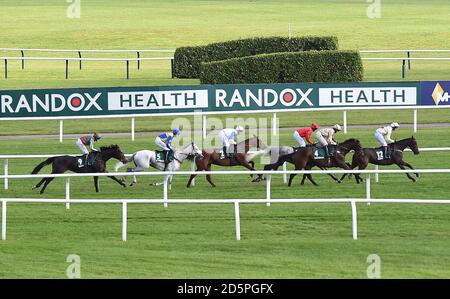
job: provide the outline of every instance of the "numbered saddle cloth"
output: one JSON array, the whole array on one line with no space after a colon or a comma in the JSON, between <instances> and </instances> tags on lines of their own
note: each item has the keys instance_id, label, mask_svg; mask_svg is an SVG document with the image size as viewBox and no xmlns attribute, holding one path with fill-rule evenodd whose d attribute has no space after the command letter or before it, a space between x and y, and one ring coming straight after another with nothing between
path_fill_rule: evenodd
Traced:
<instances>
[{"instance_id":1,"label":"numbered saddle cloth","mask_svg":"<svg viewBox=\"0 0 450 299\"><path fill-rule=\"evenodd\" d=\"M390 146L388 146L388 154L389 157L386 157L384 155L384 149L383 147L379 147L374 149L377 157L377 160L382 160L387 159L392 156L393 152L393 148Z\"/></svg>"},{"instance_id":2,"label":"numbered saddle cloth","mask_svg":"<svg viewBox=\"0 0 450 299\"><path fill-rule=\"evenodd\" d=\"M96 158L96 157L95 153L92 152L88 154L87 163L87 165L85 165L86 161L86 159L85 155L77 156L75 158L77 162L78 168L82 168L87 166L91 166L95 164Z\"/></svg>"},{"instance_id":3,"label":"numbered saddle cloth","mask_svg":"<svg viewBox=\"0 0 450 299\"><path fill-rule=\"evenodd\" d=\"M165 162L165 158L164 160L165 155L165 151L155 151L156 159L157 162ZM174 160L174 155L173 151L170 151L168 155L168 161L169 163Z\"/></svg>"},{"instance_id":4,"label":"numbered saddle cloth","mask_svg":"<svg viewBox=\"0 0 450 299\"><path fill-rule=\"evenodd\" d=\"M325 147L319 146L315 144L313 146L314 159L324 159L330 157L334 157L337 151L337 145L328 145L328 153L329 155L327 157Z\"/></svg>"}]
</instances>

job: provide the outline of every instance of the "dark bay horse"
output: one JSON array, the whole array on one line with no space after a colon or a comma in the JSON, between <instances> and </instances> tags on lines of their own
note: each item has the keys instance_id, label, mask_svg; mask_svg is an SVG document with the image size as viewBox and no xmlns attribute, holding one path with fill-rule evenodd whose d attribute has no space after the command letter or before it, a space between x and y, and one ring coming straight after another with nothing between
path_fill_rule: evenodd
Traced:
<instances>
[{"instance_id":1,"label":"dark bay horse","mask_svg":"<svg viewBox=\"0 0 450 299\"><path fill-rule=\"evenodd\" d=\"M349 152L353 150L355 155L361 152L362 148L360 141L356 139L349 139L341 143L337 147L336 155L327 159L328 158L320 159L310 159L304 170L309 170L313 167L316 166L323 170L324 169L336 167L342 168L347 170L351 169L345 161L345 157ZM315 185L317 185L313 179L311 174L304 174L300 185L304 185L305 179L307 178ZM342 181L329 174L336 182L340 183Z\"/></svg>"},{"instance_id":2,"label":"dark bay horse","mask_svg":"<svg viewBox=\"0 0 450 299\"><path fill-rule=\"evenodd\" d=\"M322 169L330 167L339 167L348 170L352 169L345 161L345 155L352 150L358 152L362 150L359 140L355 139L348 139L342 143L338 144L336 150L336 155L332 157L323 159L315 159L313 147L307 147L301 148L293 153L279 157L278 161L276 163L265 165L264 170L275 170L285 162L291 163L295 165L295 170L303 170L301 169L310 170L313 166L317 166ZM305 174L302 181L302 185L306 177L315 185L317 185L310 174ZM290 174L289 185L291 187L292 181L296 174ZM330 175L334 180L339 181L334 176Z\"/></svg>"},{"instance_id":3,"label":"dark bay horse","mask_svg":"<svg viewBox=\"0 0 450 299\"><path fill-rule=\"evenodd\" d=\"M250 155L247 154L252 147L264 149L266 148L265 144L256 136L245 140L239 143L235 146L230 146L230 152L233 153L231 157L228 157L221 159L220 154L217 150L213 149L209 150L202 150L202 156L197 157L195 161L197 167L196 171L211 171L211 165L228 166L243 166L250 170L255 171L254 166L254 162L248 159L251 159ZM207 180L214 188L215 186L211 179L211 175L207 174L206 177ZM189 188L193 179L197 176L195 175L191 175L187 184L188 189ZM262 180L262 175L258 175L258 179L256 181Z\"/></svg>"},{"instance_id":4,"label":"dark bay horse","mask_svg":"<svg viewBox=\"0 0 450 299\"><path fill-rule=\"evenodd\" d=\"M117 144L105 147L101 147L99 152L94 152L95 158L93 165L79 167L77 157L69 156L58 156L49 158L35 167L32 172L32 174L37 174L41 169L47 165L52 164L52 170L51 174L61 174L70 171L77 173L106 173L106 164L109 159L114 158L122 162L126 162L126 158ZM39 194L43 194L47 186L54 178L43 178L39 183L32 188L33 190L40 187L44 183L45 183ZM123 186L126 187L125 183L113 176L107 176ZM96 191L99 192L98 181L98 176L94 176L94 183Z\"/></svg>"},{"instance_id":5,"label":"dark bay horse","mask_svg":"<svg viewBox=\"0 0 450 299\"><path fill-rule=\"evenodd\" d=\"M390 150L392 150L391 158L378 160L377 151L383 150L379 148L363 148L361 152L353 156L351 167L353 169L357 167L360 170L366 169L369 163L377 165L391 165L396 164L400 169L405 169L405 166L411 169L415 169L411 165L403 160L403 152L406 148L410 148L415 155L419 155L419 150L416 139L412 135L412 137L400 140L395 142L388 145ZM359 174L355 174L355 178L358 183L364 181ZM417 180L408 173L407 172L407 177L414 182ZM418 173L414 173L416 177L420 177ZM341 179L341 180L345 177L345 173Z\"/></svg>"}]
</instances>

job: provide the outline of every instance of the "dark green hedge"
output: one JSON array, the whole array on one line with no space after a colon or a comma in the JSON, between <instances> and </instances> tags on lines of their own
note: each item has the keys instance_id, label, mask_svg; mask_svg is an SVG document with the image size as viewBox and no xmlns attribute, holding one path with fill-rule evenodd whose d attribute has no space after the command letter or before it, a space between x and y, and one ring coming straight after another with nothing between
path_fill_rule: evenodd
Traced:
<instances>
[{"instance_id":1,"label":"dark green hedge","mask_svg":"<svg viewBox=\"0 0 450 299\"><path fill-rule=\"evenodd\" d=\"M306 52L282 53L265 54L206 63L201 64L200 80L202 84L225 84L248 83L286 83L309 82L354 82L363 80L363 68L361 58L357 51L310 51Z\"/></svg>"},{"instance_id":2,"label":"dark green hedge","mask_svg":"<svg viewBox=\"0 0 450 299\"><path fill-rule=\"evenodd\" d=\"M258 54L263 54L281 52L292 52L316 50L337 50L338 46L338 42L337 37L330 36L328 37L319 37L308 36L304 37L296 37L292 38L282 37L253 38L247 39L243 39L211 44L205 46L189 47L185 47L177 48L174 55L174 76L178 78L198 78L199 74L200 62L207 62L223 60L232 58L250 56Z\"/></svg>"}]
</instances>

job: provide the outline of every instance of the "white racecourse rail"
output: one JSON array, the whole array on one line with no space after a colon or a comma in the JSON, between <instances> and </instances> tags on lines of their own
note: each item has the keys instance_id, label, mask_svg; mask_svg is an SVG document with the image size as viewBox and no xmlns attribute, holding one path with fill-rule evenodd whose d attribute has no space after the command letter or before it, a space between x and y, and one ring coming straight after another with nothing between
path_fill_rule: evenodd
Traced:
<instances>
[{"instance_id":1,"label":"white racecourse rail","mask_svg":"<svg viewBox=\"0 0 450 299\"><path fill-rule=\"evenodd\" d=\"M426 170L355 170L351 171L345 170L333 170L319 171L315 170L305 171L262 171L258 172L266 175L266 199L186 199L168 200L168 177L171 175L188 175L195 174L202 175L206 174L223 175L254 174L256 172L250 171L208 171L196 172L190 171L168 172L115 173L95 173L96 176L129 176L133 175L144 176L164 176L163 199L70 199L70 177L90 177L95 174L50 174L26 175L12 175L8 178L16 179L53 177L57 178L61 177L66 178L66 199L44 199L22 198L0 198L2 202L2 240L6 240L7 202L42 203L66 203L66 208L70 208L70 203L98 203L102 204L111 203L122 203L122 240L126 242L127 236L127 205L134 203L144 204L155 203L163 203L166 208L170 202L172 204L178 203L193 204L216 204L233 203L235 212L236 238L239 241L241 237L240 230L240 214L239 205L242 203L265 203L268 207L272 203L342 203L346 202L351 204L352 214L352 236L355 241L357 238L357 216L356 203L364 202L368 203L372 202L385 203L411 203L434 204L450 204L450 200L412 199L372 199L370 193L370 175L378 173L437 173L450 174L450 169L430 169ZM366 174L366 198L348 198L326 199L271 199L271 176L275 174L284 174L334 174L355 173ZM0 178L5 178L3 174Z\"/></svg>"},{"instance_id":2,"label":"white racecourse rail","mask_svg":"<svg viewBox=\"0 0 450 299\"><path fill-rule=\"evenodd\" d=\"M48 158L58 156L68 155L72 156L76 156L76 154L53 154L51 155L0 155L0 159L4 159L4 189L8 191L9 185L8 181L9 177L9 159L19 159L42 158ZM420 151L424 152L429 151L450 151L450 147L436 147L434 148L420 148ZM379 182L379 177L378 173L375 173L375 182ZM284 172L283 177L284 182L287 183L287 176ZM286 162L283 165L283 171L287 170ZM195 163L193 163L192 170L195 170ZM378 165L375 165L375 170L378 170ZM131 156L131 154L125 154L125 156ZM410 151L408 148L404 151Z\"/></svg>"}]
</instances>

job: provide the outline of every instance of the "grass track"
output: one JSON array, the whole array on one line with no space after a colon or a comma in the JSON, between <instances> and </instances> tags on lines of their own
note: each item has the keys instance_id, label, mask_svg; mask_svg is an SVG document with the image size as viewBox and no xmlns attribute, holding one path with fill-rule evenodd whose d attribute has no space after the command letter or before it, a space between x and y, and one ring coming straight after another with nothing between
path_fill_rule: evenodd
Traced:
<instances>
[{"instance_id":1,"label":"grass track","mask_svg":"<svg viewBox=\"0 0 450 299\"><path fill-rule=\"evenodd\" d=\"M68 212L63 205L33 204L8 204L8 241L0 243L0 277L65 277L66 256L73 253L80 254L82 262L82 277L89 278L111 277L188 278L365 278L367 265L366 259L369 254L376 253L382 258L382 278L449 277L447 252L450 227L448 220L449 206L384 204L358 205L359 241L351 240L351 210L348 204L275 204L268 208L263 205L241 205L242 241L235 241L233 209L231 205L170 205L167 210L160 205L133 205L129 207L128 241L124 243L120 240L121 224L121 205L73 204ZM381 175L379 184L372 183L372 196L376 198L449 198L445 187L450 175L422 175L418 183L411 183L402 175ZM274 177L272 186L273 198L365 197L364 185L357 185L351 180L335 186L327 176L315 176L320 186L314 187L308 184L300 188L296 179L294 188L287 188L280 177ZM162 198L162 188L148 186L155 178L140 178L137 186L125 190L110 180L100 179L101 193L94 195L91 178L71 179L71 198ZM189 198L265 198L265 185L251 183L247 176L213 176L218 188L210 188L202 177L197 178L197 185L189 191ZM65 141L61 146L56 139L0 141L1 147L10 154L17 147L24 153L74 152L73 142ZM35 180L10 180L10 190L3 193L11 197L64 198L64 180L55 180L42 197L29 189ZM440 152L424 153L417 156L406 154L406 159L417 168L448 168L448 154ZM434 140L448 129L423 129L417 135L420 147L433 146ZM149 147L148 139L139 138L133 143L126 138L113 138L108 142L116 142L127 152ZM40 161L35 159L10 161L11 173L27 173ZM176 177L169 198L186 198L186 177ZM376 145L369 130L353 130L349 136L359 138L366 147ZM293 144L289 132L281 135L281 144ZM410 133L405 129L398 132L398 138L409 137ZM339 141L348 138L341 135Z\"/></svg>"}]
</instances>

